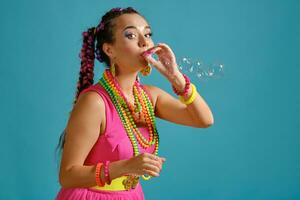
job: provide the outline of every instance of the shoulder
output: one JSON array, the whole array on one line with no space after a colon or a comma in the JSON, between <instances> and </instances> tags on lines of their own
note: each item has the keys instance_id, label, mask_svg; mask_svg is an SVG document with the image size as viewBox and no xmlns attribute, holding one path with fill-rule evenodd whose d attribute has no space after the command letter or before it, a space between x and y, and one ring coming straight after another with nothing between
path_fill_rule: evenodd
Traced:
<instances>
[{"instance_id":1,"label":"shoulder","mask_svg":"<svg viewBox=\"0 0 300 200\"><path fill-rule=\"evenodd\" d=\"M82 140L83 137L85 140L91 142L91 144L95 142L100 132L99 123L102 124L104 118L103 117L104 113L103 111L105 106L103 101L101 97L96 92L92 91L87 91L80 94L70 114L70 117L67 124L66 131L68 133L66 137L69 138L73 138L70 141L74 139Z\"/></svg>"},{"instance_id":2,"label":"shoulder","mask_svg":"<svg viewBox=\"0 0 300 200\"><path fill-rule=\"evenodd\" d=\"M102 98L96 91L90 90L85 92L79 96L74 107L80 110L86 109L87 111L90 110L99 111L105 107L104 102Z\"/></svg>"},{"instance_id":3,"label":"shoulder","mask_svg":"<svg viewBox=\"0 0 300 200\"><path fill-rule=\"evenodd\" d=\"M164 90L156 86L152 85L143 84L144 88L149 92L147 93L150 93L152 100L154 104L155 106L157 101L157 100L159 96L167 92L164 91Z\"/></svg>"},{"instance_id":4,"label":"shoulder","mask_svg":"<svg viewBox=\"0 0 300 200\"><path fill-rule=\"evenodd\" d=\"M146 91L150 93L150 95L154 98L152 99L156 99L159 92L159 88L153 85L151 85L143 84L143 86L146 90Z\"/></svg>"}]
</instances>

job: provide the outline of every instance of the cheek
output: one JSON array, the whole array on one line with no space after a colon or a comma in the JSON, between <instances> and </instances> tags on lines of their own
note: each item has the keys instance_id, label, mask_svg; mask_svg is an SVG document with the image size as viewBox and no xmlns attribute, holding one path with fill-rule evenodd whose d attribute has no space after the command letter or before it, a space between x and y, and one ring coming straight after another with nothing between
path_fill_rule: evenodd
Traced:
<instances>
[{"instance_id":1,"label":"cheek","mask_svg":"<svg viewBox=\"0 0 300 200\"><path fill-rule=\"evenodd\" d=\"M126 57L126 55L129 56L133 54L136 54L138 50L137 47L137 46L134 42L134 41L123 40L120 44L120 48L121 52L123 52L125 55Z\"/></svg>"},{"instance_id":2,"label":"cheek","mask_svg":"<svg viewBox=\"0 0 300 200\"><path fill-rule=\"evenodd\" d=\"M122 50L122 53L123 51L125 55L129 56L136 53L137 49L136 48L133 44L134 43L124 43Z\"/></svg>"},{"instance_id":3,"label":"cheek","mask_svg":"<svg viewBox=\"0 0 300 200\"><path fill-rule=\"evenodd\" d=\"M131 54L135 52L134 48L133 48L129 46L125 46L123 50L124 54L128 54L126 55Z\"/></svg>"},{"instance_id":4,"label":"cheek","mask_svg":"<svg viewBox=\"0 0 300 200\"><path fill-rule=\"evenodd\" d=\"M124 62L129 63L135 62L134 60L136 59L138 54L138 49L137 49L131 46L123 46L121 50L121 52L122 56L121 54L120 56Z\"/></svg>"}]
</instances>

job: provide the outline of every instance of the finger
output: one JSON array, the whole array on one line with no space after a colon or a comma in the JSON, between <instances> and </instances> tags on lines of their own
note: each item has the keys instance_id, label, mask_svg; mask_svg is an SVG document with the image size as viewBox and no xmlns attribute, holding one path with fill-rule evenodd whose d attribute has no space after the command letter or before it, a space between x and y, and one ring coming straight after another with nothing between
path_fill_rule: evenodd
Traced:
<instances>
[{"instance_id":1,"label":"finger","mask_svg":"<svg viewBox=\"0 0 300 200\"><path fill-rule=\"evenodd\" d=\"M162 169L162 164L159 160L155 160L147 158L148 159L145 159L146 164L154 165L155 166L160 170Z\"/></svg>"},{"instance_id":2,"label":"finger","mask_svg":"<svg viewBox=\"0 0 300 200\"><path fill-rule=\"evenodd\" d=\"M160 157L161 161L164 162L166 161L166 158L164 157Z\"/></svg>"},{"instance_id":3,"label":"finger","mask_svg":"<svg viewBox=\"0 0 300 200\"><path fill-rule=\"evenodd\" d=\"M159 157L155 155L150 153L149 155L148 153L148 157L154 160L159 160Z\"/></svg>"},{"instance_id":4,"label":"finger","mask_svg":"<svg viewBox=\"0 0 300 200\"><path fill-rule=\"evenodd\" d=\"M161 170L164 163L166 160L165 158L160 157L159 160L161 166Z\"/></svg>"},{"instance_id":5,"label":"finger","mask_svg":"<svg viewBox=\"0 0 300 200\"><path fill-rule=\"evenodd\" d=\"M150 55L152 54L146 54L148 55L144 55L146 56L144 57L146 61L150 63L150 64L157 65L158 61L154 58Z\"/></svg>"},{"instance_id":6,"label":"finger","mask_svg":"<svg viewBox=\"0 0 300 200\"><path fill-rule=\"evenodd\" d=\"M150 49L149 49L142 54L141 56L145 58L153 55L154 54L158 55L158 57L160 57L165 53L163 52L161 47L154 47Z\"/></svg>"},{"instance_id":7,"label":"finger","mask_svg":"<svg viewBox=\"0 0 300 200\"><path fill-rule=\"evenodd\" d=\"M144 172L145 173L151 176L158 177L159 175L159 174L150 170L143 170Z\"/></svg>"},{"instance_id":8,"label":"finger","mask_svg":"<svg viewBox=\"0 0 300 200\"><path fill-rule=\"evenodd\" d=\"M143 169L150 170L154 172L159 173L160 171L160 167L159 167L155 164L147 163L143 165Z\"/></svg>"},{"instance_id":9,"label":"finger","mask_svg":"<svg viewBox=\"0 0 300 200\"><path fill-rule=\"evenodd\" d=\"M164 43L159 43L158 42L157 47L161 47L161 49L171 52L173 55L173 52L171 48L169 48L171 47Z\"/></svg>"},{"instance_id":10,"label":"finger","mask_svg":"<svg viewBox=\"0 0 300 200\"><path fill-rule=\"evenodd\" d=\"M171 50L170 46L166 45L168 44L163 43L159 43L155 46L159 47L163 48L161 49Z\"/></svg>"},{"instance_id":11,"label":"finger","mask_svg":"<svg viewBox=\"0 0 300 200\"><path fill-rule=\"evenodd\" d=\"M160 157L151 153L146 153L145 151L145 155L146 157L156 161L158 161L163 157ZM165 159L165 158L164 157L164 159Z\"/></svg>"},{"instance_id":12,"label":"finger","mask_svg":"<svg viewBox=\"0 0 300 200\"><path fill-rule=\"evenodd\" d=\"M163 49L159 46L155 46L147 50L147 52L152 54L158 51L162 50Z\"/></svg>"},{"instance_id":13,"label":"finger","mask_svg":"<svg viewBox=\"0 0 300 200\"><path fill-rule=\"evenodd\" d=\"M159 161L160 165L161 164L165 161L165 158L164 157L160 157L152 154L152 156L151 156L154 160Z\"/></svg>"},{"instance_id":14,"label":"finger","mask_svg":"<svg viewBox=\"0 0 300 200\"><path fill-rule=\"evenodd\" d=\"M155 46L153 47L152 47L144 52L142 55L143 56L147 56L157 52L157 51L161 50L161 47Z\"/></svg>"}]
</instances>

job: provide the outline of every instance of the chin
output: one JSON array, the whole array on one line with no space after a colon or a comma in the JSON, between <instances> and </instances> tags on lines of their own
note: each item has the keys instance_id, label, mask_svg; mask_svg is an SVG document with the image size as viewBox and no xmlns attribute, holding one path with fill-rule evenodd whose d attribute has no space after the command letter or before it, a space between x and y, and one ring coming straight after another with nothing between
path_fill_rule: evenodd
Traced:
<instances>
[{"instance_id":1,"label":"chin","mask_svg":"<svg viewBox=\"0 0 300 200\"><path fill-rule=\"evenodd\" d=\"M139 71L145 67L147 66L147 62L146 64L142 62L139 62L129 65L136 70Z\"/></svg>"}]
</instances>

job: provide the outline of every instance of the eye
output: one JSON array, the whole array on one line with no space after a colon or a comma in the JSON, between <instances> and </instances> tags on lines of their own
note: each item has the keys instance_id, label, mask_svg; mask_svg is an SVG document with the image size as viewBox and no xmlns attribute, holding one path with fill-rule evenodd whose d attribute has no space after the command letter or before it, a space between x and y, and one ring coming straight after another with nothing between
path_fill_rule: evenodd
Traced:
<instances>
[{"instance_id":1,"label":"eye","mask_svg":"<svg viewBox=\"0 0 300 200\"><path fill-rule=\"evenodd\" d=\"M124 35L130 39L134 38L135 36L136 35L131 33L127 33ZM133 38L133 36L134 36L134 37Z\"/></svg>"},{"instance_id":2,"label":"eye","mask_svg":"<svg viewBox=\"0 0 300 200\"><path fill-rule=\"evenodd\" d=\"M148 35L150 37L152 37L153 33L148 33L147 35L146 33L146 37Z\"/></svg>"}]
</instances>

